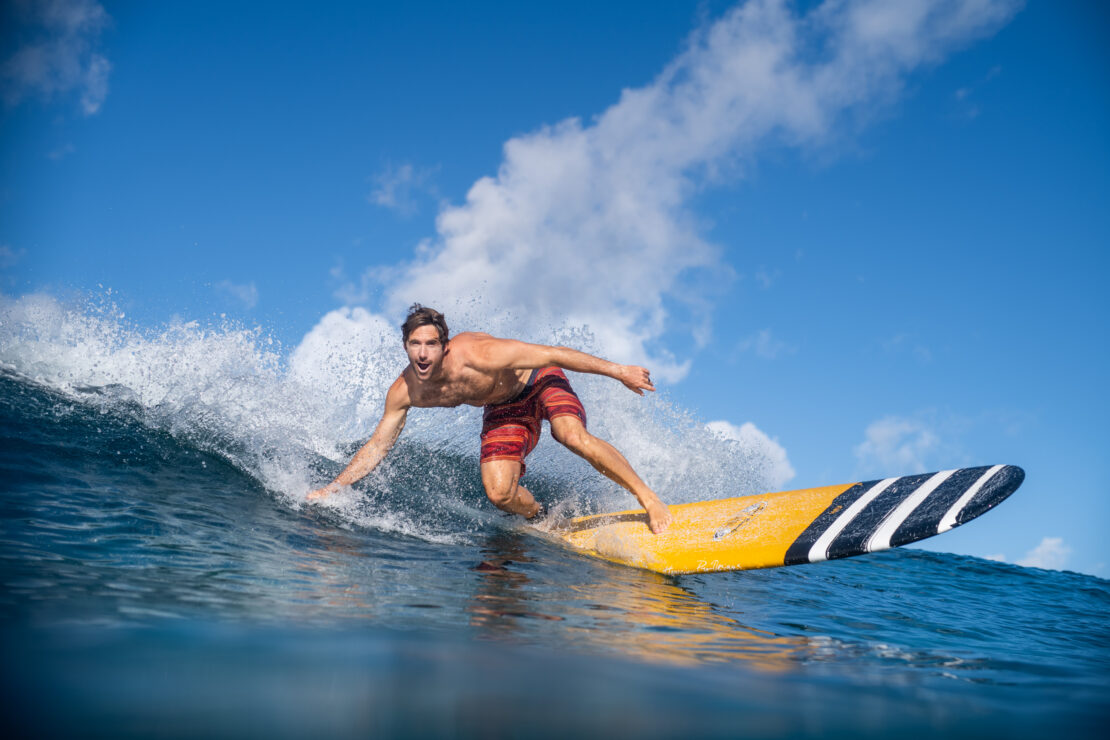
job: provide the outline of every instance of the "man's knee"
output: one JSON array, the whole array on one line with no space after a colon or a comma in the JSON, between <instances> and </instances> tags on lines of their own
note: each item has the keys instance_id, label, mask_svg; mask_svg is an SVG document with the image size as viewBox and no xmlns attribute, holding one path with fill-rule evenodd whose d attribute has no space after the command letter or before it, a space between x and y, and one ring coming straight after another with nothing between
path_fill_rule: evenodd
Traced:
<instances>
[{"instance_id":1,"label":"man's knee","mask_svg":"<svg viewBox=\"0 0 1110 740\"><path fill-rule=\"evenodd\" d=\"M494 487L487 484L485 488L487 497L489 501L499 508L504 508L510 504L514 499L516 486L504 486Z\"/></svg>"},{"instance_id":2,"label":"man's knee","mask_svg":"<svg viewBox=\"0 0 1110 740\"><path fill-rule=\"evenodd\" d=\"M519 475L509 471L493 469L482 468L482 481L488 500L499 508L503 508L510 504L515 498L519 479Z\"/></svg>"}]
</instances>

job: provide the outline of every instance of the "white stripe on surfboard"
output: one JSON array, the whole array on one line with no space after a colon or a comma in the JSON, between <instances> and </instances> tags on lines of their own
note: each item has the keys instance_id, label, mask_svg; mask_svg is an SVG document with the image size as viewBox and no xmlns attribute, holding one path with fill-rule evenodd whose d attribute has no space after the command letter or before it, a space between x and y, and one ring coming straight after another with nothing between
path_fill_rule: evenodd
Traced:
<instances>
[{"instance_id":1,"label":"white stripe on surfboard","mask_svg":"<svg viewBox=\"0 0 1110 740\"><path fill-rule=\"evenodd\" d=\"M952 469L936 473L899 504L888 516L878 529L874 532L865 545L865 550L871 552L888 549L890 545L891 538L898 528L923 501L956 471Z\"/></svg>"},{"instance_id":2,"label":"white stripe on surfboard","mask_svg":"<svg viewBox=\"0 0 1110 740\"><path fill-rule=\"evenodd\" d=\"M999 471L1005 466L995 465L989 469L953 504L942 518L937 529L938 534L952 529L956 524L957 517L962 510L987 482Z\"/></svg>"},{"instance_id":3,"label":"white stripe on surfboard","mask_svg":"<svg viewBox=\"0 0 1110 740\"><path fill-rule=\"evenodd\" d=\"M808 561L813 563L827 560L828 549L833 541L860 512L874 499L899 478L890 478L878 482L848 507L825 531L812 546L808 554Z\"/></svg>"}]
</instances>

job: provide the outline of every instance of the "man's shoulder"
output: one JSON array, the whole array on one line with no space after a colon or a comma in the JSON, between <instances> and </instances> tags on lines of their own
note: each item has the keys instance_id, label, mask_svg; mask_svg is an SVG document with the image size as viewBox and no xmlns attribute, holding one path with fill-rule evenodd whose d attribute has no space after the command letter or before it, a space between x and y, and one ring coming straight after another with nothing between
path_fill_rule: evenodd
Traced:
<instances>
[{"instance_id":1,"label":"man's shoulder","mask_svg":"<svg viewBox=\"0 0 1110 740\"><path fill-rule=\"evenodd\" d=\"M399 375L391 385L387 392L387 402L391 402L406 407L412 405L412 397L409 377L410 369L406 368Z\"/></svg>"},{"instance_id":2,"label":"man's shoulder","mask_svg":"<svg viewBox=\"0 0 1110 740\"><path fill-rule=\"evenodd\" d=\"M490 334L483 332L470 332L461 332L450 339L449 344L454 345L458 344L469 345L497 339Z\"/></svg>"},{"instance_id":3,"label":"man's shoulder","mask_svg":"<svg viewBox=\"0 0 1110 740\"><path fill-rule=\"evenodd\" d=\"M448 344L448 350L456 355L453 359L466 361L476 354L482 353L490 344L501 341L489 334L481 332L462 332L451 338Z\"/></svg>"}]
</instances>

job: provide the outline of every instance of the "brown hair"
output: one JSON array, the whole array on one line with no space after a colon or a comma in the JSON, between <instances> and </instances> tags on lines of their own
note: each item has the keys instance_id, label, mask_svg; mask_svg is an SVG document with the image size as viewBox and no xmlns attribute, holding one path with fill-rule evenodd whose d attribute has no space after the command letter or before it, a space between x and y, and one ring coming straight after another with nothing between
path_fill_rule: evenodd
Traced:
<instances>
[{"instance_id":1,"label":"brown hair","mask_svg":"<svg viewBox=\"0 0 1110 740\"><path fill-rule=\"evenodd\" d=\"M448 340L448 329L443 314L429 307L425 307L418 303L414 303L410 308L406 320L401 326L403 337L403 343L406 343L411 333L420 326L431 325L435 327L438 333L441 343L446 344Z\"/></svg>"}]
</instances>

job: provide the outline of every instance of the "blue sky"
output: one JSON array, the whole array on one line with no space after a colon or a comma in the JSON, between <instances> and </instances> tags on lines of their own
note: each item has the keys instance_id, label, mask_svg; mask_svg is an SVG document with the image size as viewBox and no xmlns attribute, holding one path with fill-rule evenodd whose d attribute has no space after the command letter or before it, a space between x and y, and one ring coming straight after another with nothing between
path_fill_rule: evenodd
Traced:
<instances>
[{"instance_id":1,"label":"blue sky","mask_svg":"<svg viewBox=\"0 0 1110 740\"><path fill-rule=\"evenodd\" d=\"M998 461L1022 465L1029 475L1021 492L982 521L925 543L932 548L1108 575L1110 548L1101 534L1109 521L1107 296L1110 183L1110 17L1100 2L810 3L483 3L333 4L263 3L231 13L219 3L120 3L60 0L4 9L0 288L9 297L45 292L63 298L111 293L128 319L153 328L175 319L218 321L223 314L295 346L329 312L357 304L392 321L410 299L453 306L480 295L485 314L516 317L494 327L535 337L548 326L589 324L613 359L651 363L672 400L706 421L751 422L787 451L794 488ZM480 310L463 324L483 329Z\"/></svg>"}]
</instances>

